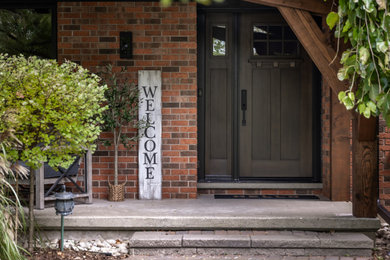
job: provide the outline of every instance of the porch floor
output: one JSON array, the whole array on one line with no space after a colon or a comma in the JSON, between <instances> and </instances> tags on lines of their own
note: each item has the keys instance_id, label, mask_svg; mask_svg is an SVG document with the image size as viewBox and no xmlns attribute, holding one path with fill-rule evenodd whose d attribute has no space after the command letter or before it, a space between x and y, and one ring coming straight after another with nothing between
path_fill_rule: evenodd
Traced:
<instances>
[{"instance_id":1,"label":"porch floor","mask_svg":"<svg viewBox=\"0 0 390 260\"><path fill-rule=\"evenodd\" d=\"M135 231L144 230L261 230L298 230L335 231L348 231L371 232L377 230L380 226L380 221L375 218L356 218L352 216L352 204L348 202L338 202L311 200L249 199L216 199L212 196L202 194L198 199L190 200L163 200L159 201L153 200L126 200L122 202L112 202L104 200L94 200L92 204L79 204L75 206L73 214L65 218L65 229L70 230L99 230L124 231L131 230ZM60 226L60 217L55 215L54 207L50 207L43 210L35 210L36 223L44 230L58 230Z\"/></svg>"}]
</instances>

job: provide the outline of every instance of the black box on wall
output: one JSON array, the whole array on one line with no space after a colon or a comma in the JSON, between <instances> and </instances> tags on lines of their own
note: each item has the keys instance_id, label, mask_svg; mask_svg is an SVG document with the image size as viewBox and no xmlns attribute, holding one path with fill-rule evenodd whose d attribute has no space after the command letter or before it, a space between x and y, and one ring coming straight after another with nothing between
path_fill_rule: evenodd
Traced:
<instances>
[{"instance_id":1,"label":"black box on wall","mask_svg":"<svg viewBox=\"0 0 390 260\"><path fill-rule=\"evenodd\" d=\"M123 59L131 59L133 55L132 54L132 32L120 32L120 58Z\"/></svg>"}]
</instances>

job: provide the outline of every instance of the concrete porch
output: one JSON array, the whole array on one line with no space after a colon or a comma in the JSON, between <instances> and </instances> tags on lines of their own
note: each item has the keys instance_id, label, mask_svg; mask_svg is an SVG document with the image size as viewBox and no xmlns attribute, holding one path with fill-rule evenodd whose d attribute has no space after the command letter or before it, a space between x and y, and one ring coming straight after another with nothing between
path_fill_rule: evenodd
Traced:
<instances>
[{"instance_id":1,"label":"concrete porch","mask_svg":"<svg viewBox=\"0 0 390 260\"><path fill-rule=\"evenodd\" d=\"M195 200L163 200L159 201L145 200L127 200L123 202L111 202L103 200L94 200L93 204L79 204L75 206L73 215L65 217L66 238L70 239L96 242L96 240L121 238L127 245L126 251L131 255L170 255L174 254L185 255L219 255L280 256L362 256L367 257L371 256L374 244L372 239L375 231L380 227L380 221L375 218L356 218L352 216L352 204L348 202L338 202L306 200L252 199L216 199L212 196L201 196ZM59 238L60 218L56 215L53 207L35 211L37 224L50 241ZM102 252L107 249L101 248Z\"/></svg>"},{"instance_id":2,"label":"concrete porch","mask_svg":"<svg viewBox=\"0 0 390 260\"><path fill-rule=\"evenodd\" d=\"M122 202L111 202L103 200L94 200L92 204L77 204L72 215L65 217L65 230L128 231L150 230L148 231L175 230L288 230L375 232L380 226L379 220L374 218L356 218L352 216L352 204L348 202L338 202L311 200L245 199L215 199L211 196L203 195L194 200L126 200ZM36 222L42 230L58 230L60 226L60 217L55 215L55 209L51 207L42 210L35 210Z\"/></svg>"}]
</instances>

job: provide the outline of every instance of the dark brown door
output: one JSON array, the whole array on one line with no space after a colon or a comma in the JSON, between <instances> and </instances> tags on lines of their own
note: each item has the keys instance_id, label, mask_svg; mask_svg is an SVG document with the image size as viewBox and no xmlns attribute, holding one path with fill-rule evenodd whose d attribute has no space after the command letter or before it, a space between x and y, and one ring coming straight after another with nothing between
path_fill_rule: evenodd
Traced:
<instances>
[{"instance_id":1,"label":"dark brown door","mask_svg":"<svg viewBox=\"0 0 390 260\"><path fill-rule=\"evenodd\" d=\"M312 83L312 64L295 37L280 15L276 13L244 14L236 15L222 13L206 15L205 104L205 177L222 176L241 179L270 178L295 178L312 176Z\"/></svg>"}]
</instances>

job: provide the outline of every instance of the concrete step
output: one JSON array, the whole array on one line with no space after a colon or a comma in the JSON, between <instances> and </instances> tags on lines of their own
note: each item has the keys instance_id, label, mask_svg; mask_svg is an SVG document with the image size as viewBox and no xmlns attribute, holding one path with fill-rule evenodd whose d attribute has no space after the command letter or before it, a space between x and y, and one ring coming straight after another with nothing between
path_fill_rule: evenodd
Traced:
<instances>
[{"instance_id":1,"label":"concrete step","mask_svg":"<svg viewBox=\"0 0 390 260\"><path fill-rule=\"evenodd\" d=\"M237 231L234 233L220 230L218 231L202 231L168 232L135 232L130 239L129 246L131 255L169 255L173 254L188 255L240 255L263 256L354 256L368 257L372 255L372 250L374 246L373 240L361 233L334 232L336 233L322 232L288 231Z\"/></svg>"},{"instance_id":2,"label":"concrete step","mask_svg":"<svg viewBox=\"0 0 390 260\"><path fill-rule=\"evenodd\" d=\"M65 230L108 231L145 231L198 230L226 230L230 229L245 230L297 230L355 232L374 232L380 228L380 221L375 218L356 218L352 216L351 203L347 202L314 201L294 200L229 200L225 199L217 200L202 196L195 200L128 200L121 202L112 202L101 200L96 200L90 205L83 204L75 206L73 214L65 218ZM59 216L56 216L53 207L35 211L36 221L41 230L59 230L61 221Z\"/></svg>"}]
</instances>

